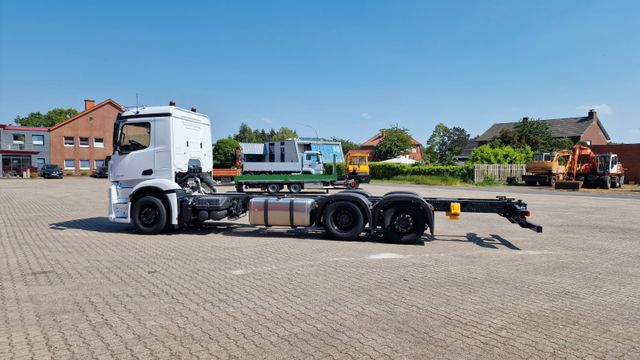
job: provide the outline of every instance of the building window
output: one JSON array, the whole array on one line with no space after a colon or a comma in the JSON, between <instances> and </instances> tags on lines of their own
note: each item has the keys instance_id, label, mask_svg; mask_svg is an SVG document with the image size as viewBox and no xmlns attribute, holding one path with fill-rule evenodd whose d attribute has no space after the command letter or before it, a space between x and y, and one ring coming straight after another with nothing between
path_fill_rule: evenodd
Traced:
<instances>
[{"instance_id":1,"label":"building window","mask_svg":"<svg viewBox=\"0 0 640 360\"><path fill-rule=\"evenodd\" d=\"M40 168L45 165L45 158L37 158L36 160L36 164L38 168Z\"/></svg>"},{"instance_id":2,"label":"building window","mask_svg":"<svg viewBox=\"0 0 640 360\"><path fill-rule=\"evenodd\" d=\"M23 134L13 134L13 144L18 145L23 145L25 142L25 135Z\"/></svg>"},{"instance_id":3,"label":"building window","mask_svg":"<svg viewBox=\"0 0 640 360\"><path fill-rule=\"evenodd\" d=\"M79 140L79 146L82 147L89 147L89 137L80 137Z\"/></svg>"},{"instance_id":4,"label":"building window","mask_svg":"<svg viewBox=\"0 0 640 360\"><path fill-rule=\"evenodd\" d=\"M73 147L75 144L74 137L69 137L65 136L64 139L64 146L67 147Z\"/></svg>"},{"instance_id":5,"label":"building window","mask_svg":"<svg viewBox=\"0 0 640 360\"><path fill-rule=\"evenodd\" d=\"M90 160L80 160L80 169L90 169Z\"/></svg>"},{"instance_id":6,"label":"building window","mask_svg":"<svg viewBox=\"0 0 640 360\"><path fill-rule=\"evenodd\" d=\"M103 148L104 146L104 139L102 138L94 138L94 147L99 148Z\"/></svg>"},{"instance_id":7,"label":"building window","mask_svg":"<svg viewBox=\"0 0 640 360\"><path fill-rule=\"evenodd\" d=\"M73 159L65 159L64 162L64 168L66 169L75 170L75 160Z\"/></svg>"},{"instance_id":8,"label":"building window","mask_svg":"<svg viewBox=\"0 0 640 360\"><path fill-rule=\"evenodd\" d=\"M104 166L104 162L106 161L103 160L95 160L94 162L94 166L96 169L100 167Z\"/></svg>"},{"instance_id":9,"label":"building window","mask_svg":"<svg viewBox=\"0 0 640 360\"><path fill-rule=\"evenodd\" d=\"M32 135L32 144L35 145L44 145L44 135Z\"/></svg>"}]
</instances>

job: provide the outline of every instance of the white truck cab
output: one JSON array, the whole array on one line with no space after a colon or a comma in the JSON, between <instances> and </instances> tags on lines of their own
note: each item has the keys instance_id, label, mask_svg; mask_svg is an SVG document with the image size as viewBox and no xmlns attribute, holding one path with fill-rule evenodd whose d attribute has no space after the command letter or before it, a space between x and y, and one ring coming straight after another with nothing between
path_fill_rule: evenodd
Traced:
<instances>
[{"instance_id":1,"label":"white truck cab","mask_svg":"<svg viewBox=\"0 0 640 360\"><path fill-rule=\"evenodd\" d=\"M130 206L132 197L142 195L138 190L142 190L146 193L155 192L166 194L171 212L170 223L176 225L178 212L175 192L179 190L191 193L209 193L215 191L214 184L210 176L212 167L212 145L209 119L206 115L173 106L158 106L154 107L142 107L127 111L119 115L114 125L114 152L109 163L109 179L111 180L109 217L112 221L130 223Z\"/></svg>"}]
</instances>

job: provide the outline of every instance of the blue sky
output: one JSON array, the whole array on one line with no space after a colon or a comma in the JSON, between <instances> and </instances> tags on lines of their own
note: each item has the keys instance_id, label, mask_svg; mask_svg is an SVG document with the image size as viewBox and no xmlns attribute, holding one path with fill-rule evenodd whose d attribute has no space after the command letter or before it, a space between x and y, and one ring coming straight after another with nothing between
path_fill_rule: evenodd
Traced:
<instances>
[{"instance_id":1,"label":"blue sky","mask_svg":"<svg viewBox=\"0 0 640 360\"><path fill-rule=\"evenodd\" d=\"M193 105L212 118L214 139L235 133L242 121L254 127L292 127L302 136L339 136L362 142L382 128L396 123L409 129L414 137L424 143L438 122L466 128L473 136L481 133L495 122L515 121L522 117L549 118L585 115L594 106L613 140L629 143L640 142L640 1L632 1L205 1L69 1L49 2L1 0L0 5L0 123L10 123L16 116L57 107L82 107L85 97L100 101L110 97L124 105L134 105L137 92L143 105L165 105L171 98L187 108Z\"/></svg>"}]
</instances>

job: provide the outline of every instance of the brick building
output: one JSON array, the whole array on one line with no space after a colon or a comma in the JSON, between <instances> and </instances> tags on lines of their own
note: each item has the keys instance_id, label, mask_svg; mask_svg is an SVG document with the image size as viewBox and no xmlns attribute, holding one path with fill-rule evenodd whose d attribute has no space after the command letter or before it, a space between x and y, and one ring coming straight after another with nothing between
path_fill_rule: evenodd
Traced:
<instances>
[{"instance_id":1,"label":"brick building","mask_svg":"<svg viewBox=\"0 0 640 360\"><path fill-rule=\"evenodd\" d=\"M360 146L360 150L365 150L368 154L369 161L376 161L379 160L375 158L375 148L380 142L384 137L384 132L378 132L378 133L366 141ZM409 158L416 161L422 161L422 144L416 139L412 138L411 141L410 153L406 156Z\"/></svg>"},{"instance_id":2,"label":"brick building","mask_svg":"<svg viewBox=\"0 0 640 360\"><path fill-rule=\"evenodd\" d=\"M50 144L51 162L66 170L79 174L83 172L89 173L97 167L103 165L107 156L112 155L112 145L113 127L118 113L123 110L121 105L111 99L108 99L96 105L94 100L85 100L85 109L75 116L55 125L50 128Z\"/></svg>"},{"instance_id":3,"label":"brick building","mask_svg":"<svg viewBox=\"0 0 640 360\"><path fill-rule=\"evenodd\" d=\"M591 148L596 154L609 153L613 153L619 155L619 160L623 165L625 169L625 183L629 183L632 182L636 184L640 184L640 144L612 144L608 145L592 145Z\"/></svg>"},{"instance_id":4,"label":"brick building","mask_svg":"<svg viewBox=\"0 0 640 360\"><path fill-rule=\"evenodd\" d=\"M595 110L589 110L588 116L539 120L548 124L551 134L554 138L568 138L575 143L582 141L592 145L602 145L606 144L610 138L603 126ZM484 133L475 139L478 145L482 145L489 142L499 135L502 130L507 129L513 130L518 122L509 122L507 123L498 123L494 124Z\"/></svg>"},{"instance_id":5,"label":"brick building","mask_svg":"<svg viewBox=\"0 0 640 360\"><path fill-rule=\"evenodd\" d=\"M8 176L17 175L27 167L40 167L45 164L50 162L50 141L48 128L42 127L31 127L7 125L0 125L0 176Z\"/></svg>"}]
</instances>

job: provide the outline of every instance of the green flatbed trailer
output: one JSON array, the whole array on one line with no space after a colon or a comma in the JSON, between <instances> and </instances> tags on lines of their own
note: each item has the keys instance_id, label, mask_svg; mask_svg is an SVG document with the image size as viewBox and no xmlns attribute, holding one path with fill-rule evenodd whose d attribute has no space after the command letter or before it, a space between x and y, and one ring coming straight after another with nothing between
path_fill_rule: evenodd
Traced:
<instances>
[{"instance_id":1,"label":"green flatbed trailer","mask_svg":"<svg viewBox=\"0 0 640 360\"><path fill-rule=\"evenodd\" d=\"M339 177L335 174L261 174L257 175L239 175L234 178L237 192L241 192L246 188L260 188L272 194L278 193L286 186L291 193L298 193L304 189L305 185L316 184L321 184L326 191L333 187L346 188L357 188L359 184L355 181L351 181L346 178Z\"/></svg>"}]
</instances>

